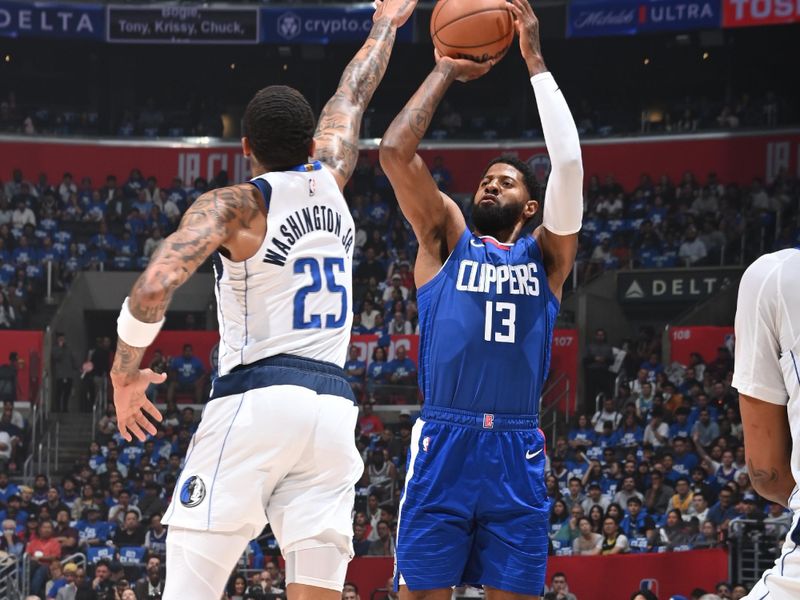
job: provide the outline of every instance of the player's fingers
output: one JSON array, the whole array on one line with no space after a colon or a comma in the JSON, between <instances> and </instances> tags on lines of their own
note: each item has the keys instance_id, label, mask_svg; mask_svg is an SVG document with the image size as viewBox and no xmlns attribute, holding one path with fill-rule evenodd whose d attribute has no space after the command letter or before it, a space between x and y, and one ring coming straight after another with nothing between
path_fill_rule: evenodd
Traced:
<instances>
[{"instance_id":1,"label":"player's fingers","mask_svg":"<svg viewBox=\"0 0 800 600\"><path fill-rule=\"evenodd\" d=\"M144 413L140 412L135 416L136 423L145 431L151 435L156 435L156 428L154 424L150 421L148 419Z\"/></svg>"},{"instance_id":2,"label":"player's fingers","mask_svg":"<svg viewBox=\"0 0 800 600\"><path fill-rule=\"evenodd\" d=\"M142 376L150 383L160 384L164 382L166 378L166 373L156 373L148 368L141 371Z\"/></svg>"},{"instance_id":3,"label":"player's fingers","mask_svg":"<svg viewBox=\"0 0 800 600\"><path fill-rule=\"evenodd\" d=\"M147 436L141 428L136 421L132 421L127 424L127 429L140 441L145 441Z\"/></svg>"},{"instance_id":4,"label":"player's fingers","mask_svg":"<svg viewBox=\"0 0 800 600\"><path fill-rule=\"evenodd\" d=\"M163 417L158 408L154 405L147 399L142 405L142 410L149 414L152 417L158 421L162 421Z\"/></svg>"},{"instance_id":5,"label":"player's fingers","mask_svg":"<svg viewBox=\"0 0 800 600\"><path fill-rule=\"evenodd\" d=\"M118 429L123 438L128 442L133 441L126 425L126 420L120 419L118 421Z\"/></svg>"}]
</instances>

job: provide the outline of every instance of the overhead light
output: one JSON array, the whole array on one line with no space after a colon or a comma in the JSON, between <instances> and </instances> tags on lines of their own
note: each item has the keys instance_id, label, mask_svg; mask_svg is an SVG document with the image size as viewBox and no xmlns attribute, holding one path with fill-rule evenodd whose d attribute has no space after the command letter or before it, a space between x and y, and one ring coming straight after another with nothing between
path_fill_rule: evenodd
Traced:
<instances>
[{"instance_id":1,"label":"overhead light","mask_svg":"<svg viewBox=\"0 0 800 600\"><path fill-rule=\"evenodd\" d=\"M708 52L703 52L702 59L704 60L708 60L710 56Z\"/></svg>"},{"instance_id":2,"label":"overhead light","mask_svg":"<svg viewBox=\"0 0 800 600\"><path fill-rule=\"evenodd\" d=\"M645 57L643 61L644 66L645 65L649 65L650 63L650 59L646 57Z\"/></svg>"}]
</instances>

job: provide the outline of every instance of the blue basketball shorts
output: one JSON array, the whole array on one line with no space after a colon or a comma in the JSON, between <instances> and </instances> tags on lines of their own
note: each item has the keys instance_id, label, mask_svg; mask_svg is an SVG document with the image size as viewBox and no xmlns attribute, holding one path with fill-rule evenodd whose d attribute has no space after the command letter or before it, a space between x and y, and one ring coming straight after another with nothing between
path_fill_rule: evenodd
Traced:
<instances>
[{"instance_id":1,"label":"blue basketball shorts","mask_svg":"<svg viewBox=\"0 0 800 600\"><path fill-rule=\"evenodd\" d=\"M400 504L396 552L395 585L407 585L411 591L444 588L460 584L483 585L518 594L539 595L543 593L548 546L548 522L550 505L545 486L545 439L535 416L477 414L427 406L413 427L406 481Z\"/></svg>"}]
</instances>

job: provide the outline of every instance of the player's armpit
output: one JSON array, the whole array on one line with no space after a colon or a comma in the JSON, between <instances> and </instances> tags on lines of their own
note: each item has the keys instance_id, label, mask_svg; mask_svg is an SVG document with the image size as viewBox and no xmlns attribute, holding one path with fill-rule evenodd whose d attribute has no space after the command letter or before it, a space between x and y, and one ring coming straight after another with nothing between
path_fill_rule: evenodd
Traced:
<instances>
[{"instance_id":1,"label":"player's armpit","mask_svg":"<svg viewBox=\"0 0 800 600\"><path fill-rule=\"evenodd\" d=\"M176 289L183 284L214 251L228 242L237 231L250 228L253 220L260 212L259 207L253 199L255 189L250 183L213 190L201 195L187 211L182 219L178 229L164 240L153 255L146 269L136 282L130 294L129 307L131 314L140 321L151 323L161 320Z\"/></svg>"},{"instance_id":2,"label":"player's armpit","mask_svg":"<svg viewBox=\"0 0 800 600\"><path fill-rule=\"evenodd\" d=\"M739 403L743 426L746 459L749 475L754 488L762 497L785 506L795 485L790 463L791 451L791 436L786 406L763 401L740 393Z\"/></svg>"}]
</instances>

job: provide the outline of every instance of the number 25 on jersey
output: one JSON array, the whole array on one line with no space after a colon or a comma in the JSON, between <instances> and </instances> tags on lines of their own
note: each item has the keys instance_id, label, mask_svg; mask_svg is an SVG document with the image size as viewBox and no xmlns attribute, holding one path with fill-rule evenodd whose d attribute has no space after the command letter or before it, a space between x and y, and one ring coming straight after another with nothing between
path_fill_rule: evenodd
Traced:
<instances>
[{"instance_id":1,"label":"number 25 on jersey","mask_svg":"<svg viewBox=\"0 0 800 600\"><path fill-rule=\"evenodd\" d=\"M336 273L344 273L345 269L344 258L328 258L321 261L315 258L300 258L294 264L294 273L306 277L311 276L311 283L304 286L298 290L294 298L293 325L294 329L333 329L342 327L346 324L348 306L347 291L344 286L336 282ZM334 299L338 294L341 299L341 304L337 314L310 314L306 319L306 305L307 295L323 291L322 272L324 272L326 286L330 301L325 304L334 309L336 303Z\"/></svg>"}]
</instances>

